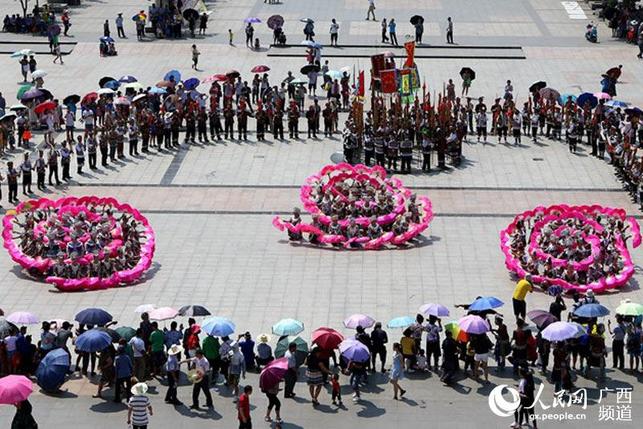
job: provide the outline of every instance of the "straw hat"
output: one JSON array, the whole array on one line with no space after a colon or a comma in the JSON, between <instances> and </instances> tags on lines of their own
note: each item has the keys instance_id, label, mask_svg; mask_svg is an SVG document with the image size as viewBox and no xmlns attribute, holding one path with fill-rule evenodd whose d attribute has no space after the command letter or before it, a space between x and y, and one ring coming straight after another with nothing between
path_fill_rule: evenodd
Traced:
<instances>
[{"instance_id":1,"label":"straw hat","mask_svg":"<svg viewBox=\"0 0 643 429\"><path fill-rule=\"evenodd\" d=\"M261 343L266 343L270 342L271 337L267 334L261 334L260 336L259 334L258 341Z\"/></svg>"},{"instance_id":2,"label":"straw hat","mask_svg":"<svg viewBox=\"0 0 643 429\"><path fill-rule=\"evenodd\" d=\"M182 352L183 352L184 349L180 345L174 344L167 350L168 355L176 355Z\"/></svg>"},{"instance_id":3,"label":"straw hat","mask_svg":"<svg viewBox=\"0 0 643 429\"><path fill-rule=\"evenodd\" d=\"M134 385L131 389L131 393L134 395L143 395L148 391L148 387L146 383L140 382Z\"/></svg>"}]
</instances>

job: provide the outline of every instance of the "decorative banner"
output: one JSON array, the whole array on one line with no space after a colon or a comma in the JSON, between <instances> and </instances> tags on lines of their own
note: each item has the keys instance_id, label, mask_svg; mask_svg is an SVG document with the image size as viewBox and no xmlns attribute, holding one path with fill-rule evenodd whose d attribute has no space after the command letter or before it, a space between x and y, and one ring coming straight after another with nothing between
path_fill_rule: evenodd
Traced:
<instances>
[{"instance_id":1,"label":"decorative banner","mask_svg":"<svg viewBox=\"0 0 643 429\"><path fill-rule=\"evenodd\" d=\"M389 94L396 93L398 90L396 79L396 70L392 69L393 70L386 70L380 71L381 89L382 93Z\"/></svg>"},{"instance_id":2,"label":"decorative banner","mask_svg":"<svg viewBox=\"0 0 643 429\"><path fill-rule=\"evenodd\" d=\"M409 41L404 44L404 45L407 55L406 62L405 60L404 66L405 68L409 68L413 67L414 63L414 59L415 43L414 41Z\"/></svg>"},{"instance_id":3,"label":"decorative banner","mask_svg":"<svg viewBox=\"0 0 643 429\"><path fill-rule=\"evenodd\" d=\"M365 79L364 72L363 70L359 72L358 87L358 96L360 97L364 97L365 93Z\"/></svg>"},{"instance_id":4,"label":"decorative banner","mask_svg":"<svg viewBox=\"0 0 643 429\"><path fill-rule=\"evenodd\" d=\"M634 273L635 268L628 250L626 240L631 236L633 248L641 245L641 235L638 223L634 218L627 218L624 210L595 205L591 206L577 206L556 205L548 207L539 207L518 215L508 227L500 233L501 249L505 256L506 268L521 277L532 273L533 282L555 292L566 290L574 290L584 292L591 290L598 292L621 287L629 281Z\"/></svg>"},{"instance_id":5,"label":"decorative banner","mask_svg":"<svg viewBox=\"0 0 643 429\"><path fill-rule=\"evenodd\" d=\"M399 91L401 95L406 96L410 94L412 90L411 83L411 74L409 69L403 69L401 70L400 71L400 84Z\"/></svg>"},{"instance_id":6,"label":"decorative banner","mask_svg":"<svg viewBox=\"0 0 643 429\"><path fill-rule=\"evenodd\" d=\"M372 76L378 76L381 72L382 71L386 69L386 63L384 54L379 54L371 56L371 60L372 70L371 69Z\"/></svg>"}]
</instances>

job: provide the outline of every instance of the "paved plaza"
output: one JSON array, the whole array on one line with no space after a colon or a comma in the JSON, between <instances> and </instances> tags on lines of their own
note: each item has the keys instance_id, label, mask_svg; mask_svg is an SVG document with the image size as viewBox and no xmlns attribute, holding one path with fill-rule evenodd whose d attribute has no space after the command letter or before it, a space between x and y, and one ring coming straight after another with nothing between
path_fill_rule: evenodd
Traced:
<instances>
[{"instance_id":1,"label":"paved plaza","mask_svg":"<svg viewBox=\"0 0 643 429\"><path fill-rule=\"evenodd\" d=\"M365 313L384 323L394 317L415 314L422 303L439 302L449 307L455 321L465 313L452 305L471 302L477 295L494 295L509 304L501 309L513 327L510 303L515 280L507 271L499 245L499 233L516 214L542 204L597 204L622 208L641 219L638 205L630 200L609 164L589 155L585 144L573 155L563 142L541 139L538 145L525 138L521 147L498 143L494 136L487 145L470 141L464 144L462 165L422 175L415 159L413 175L398 176L416 193L431 198L436 216L417 246L376 251L341 251L292 243L270 224L274 214L286 216L299 201L299 188L306 177L319 171L342 146L341 138L257 142L253 131L248 140L191 145L171 154L150 153L73 179L66 187L49 188L46 197L93 195L112 196L139 209L148 218L158 237L153 266L140 284L115 289L68 294L27 277L5 252L0 257L0 307L7 313L25 309L45 318L70 320L84 307L103 307L111 313L121 326L135 326L139 319L133 309L144 302L177 308L189 304L204 304L213 314L234 320L240 333L248 330L256 337L281 318L291 317L305 322L304 339L319 326L331 326L351 336L341 321L352 313ZM367 0L285 0L274 6L258 0L219 0L206 3L211 12L207 35L192 39L137 42L130 17L149 3L141 0L93 1L72 9L69 41L77 42L61 67L46 55L38 55L39 67L49 72L44 85L57 96L94 91L101 76L133 75L146 85L154 85L171 68L200 78L234 68L249 78L252 66L266 63L275 82L304 65L304 48L267 48L273 37L264 23L255 25L264 49L256 53L244 47L243 18L255 15L265 21L272 14L282 14L289 43L298 44L303 37L301 18L314 18L319 42L328 43L327 27L333 17L340 23L340 44L362 45L358 48L324 49L333 68L369 69L368 56L382 51L379 22L365 21ZM433 94L465 65L477 71L471 96L500 97L507 78L514 83L516 99L522 103L532 82L542 79L562 93L598 92L600 75L609 68L623 63L619 98L639 106L643 105L643 61L636 59L637 47L609 38L611 30L599 23L600 44L589 45L583 36L591 12L582 2L588 20L572 20L558 0L377 0L376 18L396 17L400 42L414 31L408 20L414 14L425 15L425 44L438 45L445 56L465 56L471 53L444 45L447 15L455 19L454 39L460 45L518 47L524 59L417 58L421 77ZM491 414L486 397L497 384L516 385L509 371L491 374L489 385L462 378L455 388L444 387L435 374L403 380L408 399L395 402L385 375L372 376L359 404L351 403L347 377L343 377L346 408L330 407L330 396L322 393L322 406L312 409L302 375L295 390L299 397L282 401L283 429L314 428L466 427L487 428L507 427L512 420ZM33 393L34 415L42 428L126 428L126 407L92 398L97 386L85 378L71 378L61 396ZM149 428L237 428L236 411L230 393L220 385L213 389L215 411L195 411L162 403L166 386L152 380L150 394L155 411ZM606 383L580 376L576 384L590 391L585 421L541 422L538 427L598 428L600 388L632 388L632 421L611 423L619 429L640 426L643 407L641 376L608 368ZM126 17L127 40L117 39L118 57L102 58L97 55L103 20L113 21L119 11ZM613 309L625 298L642 303L641 250L631 250L637 273L625 289L599 296L601 303ZM19 63L7 55L0 55L0 92L13 105L20 78ZM251 399L254 427L270 427L262 421L267 401L258 388L258 374L249 374L245 381L256 387ZM551 298L539 292L528 295L528 309L548 308ZM202 55L197 73L191 71L190 44L196 43ZM8 427L15 409L0 406L0 428ZM13 0L0 0L2 13L19 13L19 4ZM0 42L45 40L0 33ZM184 379L178 398L189 404L191 388ZM552 403L552 384L545 382L544 403ZM401 330L387 329L391 342L399 340ZM228 46L228 28L235 32L235 46ZM418 55L432 56L432 48L418 49ZM616 393L609 393L606 403L616 405ZM297 57L270 56L275 53L301 54Z\"/></svg>"}]
</instances>

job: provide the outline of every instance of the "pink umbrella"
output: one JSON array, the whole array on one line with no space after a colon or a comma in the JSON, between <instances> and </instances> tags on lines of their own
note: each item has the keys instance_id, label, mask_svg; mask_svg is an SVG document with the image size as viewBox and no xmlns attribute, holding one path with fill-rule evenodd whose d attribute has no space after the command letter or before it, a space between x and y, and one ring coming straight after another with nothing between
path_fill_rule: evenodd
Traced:
<instances>
[{"instance_id":1,"label":"pink umbrella","mask_svg":"<svg viewBox=\"0 0 643 429\"><path fill-rule=\"evenodd\" d=\"M18 375L10 375L0 379L0 404L5 404L12 405L23 401L29 397L33 390L33 384L27 377Z\"/></svg>"},{"instance_id":2,"label":"pink umbrella","mask_svg":"<svg viewBox=\"0 0 643 429\"><path fill-rule=\"evenodd\" d=\"M39 322L38 317L28 312L15 312L8 315L6 319L11 322L17 325L25 325L38 324Z\"/></svg>"},{"instance_id":3,"label":"pink umbrella","mask_svg":"<svg viewBox=\"0 0 643 429\"><path fill-rule=\"evenodd\" d=\"M608 94L603 92L598 92L593 94L596 98L600 100L602 99L606 100L610 100L611 98L612 97Z\"/></svg>"},{"instance_id":4,"label":"pink umbrella","mask_svg":"<svg viewBox=\"0 0 643 429\"><path fill-rule=\"evenodd\" d=\"M488 323L484 319L479 316L475 315L471 315L461 318L458 322L458 326L464 331L470 334L482 334L488 332L490 329Z\"/></svg>"},{"instance_id":5,"label":"pink umbrella","mask_svg":"<svg viewBox=\"0 0 643 429\"><path fill-rule=\"evenodd\" d=\"M369 316L361 314L353 314L343 321L346 328L352 328L354 329L360 326L364 328L369 328L373 326L375 322L375 320Z\"/></svg>"},{"instance_id":6,"label":"pink umbrella","mask_svg":"<svg viewBox=\"0 0 643 429\"><path fill-rule=\"evenodd\" d=\"M283 357L278 359L274 360L264 367L260 375L260 386L262 390L267 390L273 387L279 383L284 377L288 369L288 359L285 357Z\"/></svg>"},{"instance_id":7,"label":"pink umbrella","mask_svg":"<svg viewBox=\"0 0 643 429\"><path fill-rule=\"evenodd\" d=\"M170 307L162 307L153 310L148 313L150 319L159 321L171 319L175 318L178 314L178 311Z\"/></svg>"}]
</instances>

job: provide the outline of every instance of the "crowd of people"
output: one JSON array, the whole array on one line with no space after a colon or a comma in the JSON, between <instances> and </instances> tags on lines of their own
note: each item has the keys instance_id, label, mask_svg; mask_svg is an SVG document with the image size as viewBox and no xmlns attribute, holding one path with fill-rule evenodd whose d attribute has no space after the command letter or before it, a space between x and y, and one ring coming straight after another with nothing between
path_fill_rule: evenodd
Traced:
<instances>
[{"instance_id":1,"label":"crowd of people","mask_svg":"<svg viewBox=\"0 0 643 429\"><path fill-rule=\"evenodd\" d=\"M205 405L209 408L216 406L210 389L218 384L242 407L252 386L242 386L247 372L259 372L277 357L284 356L289 367L284 377L284 398L294 398L303 365L311 403L315 406L321 403L320 392L327 391L334 405L342 408L341 385L348 382L353 390L353 402L359 402L372 373L380 372L388 375L394 399L403 399L416 381L401 383L404 378L422 379L421 373L432 372L447 386L455 386L465 376L488 383L490 359L496 359L498 372L504 372L508 361L513 368L513 375L531 382L524 394L533 401L533 378L536 371L553 384L556 391L573 392L576 377L592 378L592 368L596 368L600 379L606 378L607 359L611 351L613 369L625 370L625 354L629 356L629 372L639 374L642 349L641 316L628 316L617 314L614 329L595 318L580 317L574 313L585 304L599 304L598 298L590 291L584 296L575 293L569 309L560 294L555 296L547 313L549 323L536 319L531 326L525 319L526 295L534 290L529 276L517 283L513 296L514 303L515 327L511 332L506 317L491 307L475 308L480 296L471 304L455 306L464 308L468 314L482 317L486 324L486 333L472 334L443 323L438 316L420 313L390 348L389 335L375 320L356 326L353 341L361 343L367 352L362 355L335 350L342 338L328 348L315 343L307 354L298 342L280 336L276 350L272 348L270 335L261 334L256 342L249 331L239 335L214 335L212 331L205 332L192 316L185 327L172 320L169 328L162 328L144 312L137 328L116 328L114 321L98 326L79 325L76 331L68 321L43 322L36 342L26 326L6 331L0 345L0 373L33 376L40 360L58 347L74 358L70 370L92 378L98 384L95 398L105 398L105 389L111 388L113 401L131 400L139 383L160 380L167 386L165 403L181 407L181 380L185 375L192 384L191 408L199 410L201 393L205 396ZM75 338L94 328L110 333L113 343L96 353L74 350ZM582 326L578 335L568 340L551 342L542 337L542 330L554 321L567 319ZM272 422L272 412L276 411L275 420L281 422L280 384L264 389L267 401L264 420ZM522 416L516 411L516 424L521 424ZM180 367L185 364L187 372L184 376ZM611 336L611 350L607 345Z\"/></svg>"}]
</instances>

